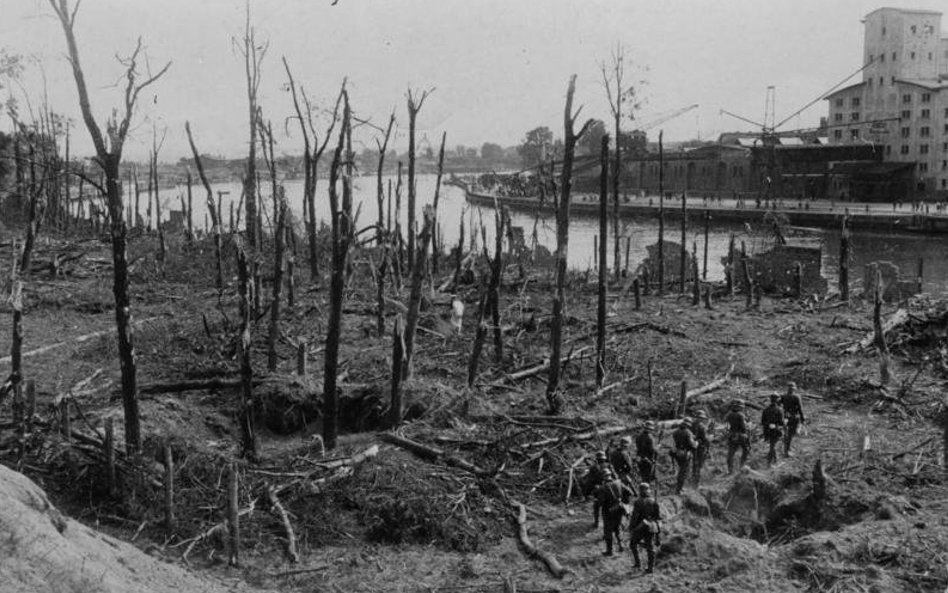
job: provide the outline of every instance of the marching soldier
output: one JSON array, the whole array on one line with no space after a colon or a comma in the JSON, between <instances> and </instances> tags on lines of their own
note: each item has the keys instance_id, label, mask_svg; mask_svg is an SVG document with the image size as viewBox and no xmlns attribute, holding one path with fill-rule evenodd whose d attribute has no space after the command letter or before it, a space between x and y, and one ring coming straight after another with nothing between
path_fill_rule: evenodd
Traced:
<instances>
[{"instance_id":1,"label":"marching soldier","mask_svg":"<svg viewBox=\"0 0 948 593\"><path fill-rule=\"evenodd\" d=\"M633 504L630 520L630 546L634 561L634 567L637 569L641 568L641 564L638 550L639 544L646 548L647 559L646 573L654 572L655 549L661 528L661 512L658 504L653 496L650 484L642 483L639 488L639 496Z\"/></svg>"},{"instance_id":2,"label":"marching soldier","mask_svg":"<svg viewBox=\"0 0 948 593\"><path fill-rule=\"evenodd\" d=\"M690 464L698 445L691 430L691 418L684 418L681 422L679 426L672 435L675 448L670 454L677 465L676 494L680 494L686 481Z\"/></svg>"},{"instance_id":3,"label":"marching soldier","mask_svg":"<svg viewBox=\"0 0 948 593\"><path fill-rule=\"evenodd\" d=\"M783 429L785 421L783 410L780 406L780 396L775 393L770 395L770 405L763 410L761 417L762 436L769 446L767 457L768 467L777 461L776 446L783 436Z\"/></svg>"},{"instance_id":4,"label":"marching soldier","mask_svg":"<svg viewBox=\"0 0 948 593\"><path fill-rule=\"evenodd\" d=\"M605 481L599 488L597 494L597 500L602 510L603 524L603 536L606 546L606 550L602 555L613 556L613 542L618 546L618 552L622 551L620 531L622 518L626 513L626 505L634 494L631 489L622 482L611 469L607 468L604 473Z\"/></svg>"},{"instance_id":5,"label":"marching soldier","mask_svg":"<svg viewBox=\"0 0 948 593\"><path fill-rule=\"evenodd\" d=\"M750 447L750 437L748 433L746 417L744 413L744 401L739 399L733 402L730 410L725 419L728 426L728 439L727 468L729 474L733 473L733 459L738 449L741 449L741 458L740 463L742 467L746 463L749 455Z\"/></svg>"},{"instance_id":6,"label":"marching soldier","mask_svg":"<svg viewBox=\"0 0 948 593\"><path fill-rule=\"evenodd\" d=\"M636 449L638 460L637 464L640 477L643 482L655 483L656 477L656 467L658 454L654 437L655 425L653 421L649 420L645 422L643 430L636 436Z\"/></svg>"},{"instance_id":7,"label":"marching soldier","mask_svg":"<svg viewBox=\"0 0 948 593\"><path fill-rule=\"evenodd\" d=\"M697 410L692 426L692 432L697 443L697 447L694 454L692 472L692 481L695 488L699 486L701 475L701 471L710 451L710 443L708 435L707 413L703 410Z\"/></svg>"},{"instance_id":8,"label":"marching soldier","mask_svg":"<svg viewBox=\"0 0 948 593\"><path fill-rule=\"evenodd\" d=\"M631 488L633 483L632 475L633 469L633 463L631 447L632 443L631 437L627 436L623 436L620 440L620 446L611 452L610 459L611 464L617 475L620 479Z\"/></svg>"},{"instance_id":9,"label":"marching soldier","mask_svg":"<svg viewBox=\"0 0 948 593\"><path fill-rule=\"evenodd\" d=\"M583 477L581 483L581 489L585 498L593 495L593 511L594 519L593 528L598 527L599 523L600 507L597 493L597 489L603 484L605 477L605 471L609 469L606 452L601 450L596 452L595 457L595 463L591 466Z\"/></svg>"},{"instance_id":10,"label":"marching soldier","mask_svg":"<svg viewBox=\"0 0 948 593\"><path fill-rule=\"evenodd\" d=\"M805 423L805 418L802 406L802 400L800 396L795 393L796 385L794 382L789 382L787 392L782 396L781 400L787 424L786 431L784 438L784 455L788 458L791 454L791 446L793 438L797 433L800 426Z\"/></svg>"}]
</instances>

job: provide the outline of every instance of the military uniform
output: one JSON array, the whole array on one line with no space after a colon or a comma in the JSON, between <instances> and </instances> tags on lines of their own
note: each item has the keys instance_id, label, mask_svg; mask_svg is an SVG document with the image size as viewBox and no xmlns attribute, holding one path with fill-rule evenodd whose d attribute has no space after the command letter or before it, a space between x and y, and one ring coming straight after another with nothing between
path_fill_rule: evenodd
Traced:
<instances>
[{"instance_id":1,"label":"military uniform","mask_svg":"<svg viewBox=\"0 0 948 593\"><path fill-rule=\"evenodd\" d=\"M644 428L636 437L636 451L638 459L637 463L639 475L642 482L654 483L656 479L657 451L656 444L652 433L654 432L654 422L647 421Z\"/></svg>"},{"instance_id":2,"label":"military uniform","mask_svg":"<svg viewBox=\"0 0 948 593\"><path fill-rule=\"evenodd\" d=\"M800 396L795 393L795 384L791 382L788 386L788 391L783 395L781 399L786 421L786 431L784 435L784 452L785 456L789 456L793 437L796 436L800 426L805 423L805 418L802 406L802 400Z\"/></svg>"},{"instance_id":3,"label":"military uniform","mask_svg":"<svg viewBox=\"0 0 948 593\"><path fill-rule=\"evenodd\" d=\"M620 446L612 451L610 457L610 462L619 479L631 487L633 483L632 477L633 467L634 467L631 449L631 438L627 437L623 437L620 442Z\"/></svg>"},{"instance_id":4,"label":"military uniform","mask_svg":"<svg viewBox=\"0 0 948 593\"><path fill-rule=\"evenodd\" d=\"M708 415L701 409L697 414L692 426L692 430L697 446L694 454L692 466L692 482L696 489L699 485L703 466L707 459L710 449L710 443L708 435L708 429L706 421Z\"/></svg>"},{"instance_id":5,"label":"military uniform","mask_svg":"<svg viewBox=\"0 0 948 593\"><path fill-rule=\"evenodd\" d=\"M677 465L676 490L676 494L681 492L686 481L690 464L698 445L691 430L691 419L686 417L672 435L675 448L670 454Z\"/></svg>"},{"instance_id":6,"label":"military uniform","mask_svg":"<svg viewBox=\"0 0 948 593\"><path fill-rule=\"evenodd\" d=\"M611 469L608 464L606 455L604 451L600 451L596 453L596 460L595 464L591 466L581 480L580 484L583 495L587 498L593 495L593 503L594 527L599 525L600 506L597 494L598 489L604 481L604 476L606 471Z\"/></svg>"},{"instance_id":7,"label":"military uniform","mask_svg":"<svg viewBox=\"0 0 948 593\"><path fill-rule=\"evenodd\" d=\"M640 487L639 496L633 504L630 519L630 548L633 556L635 568L640 568L641 564L638 549L640 545L645 547L648 562L646 572L652 572L654 568L655 554L655 549L661 528L661 512L657 501L653 498L649 484L643 483Z\"/></svg>"},{"instance_id":8,"label":"military uniform","mask_svg":"<svg viewBox=\"0 0 948 593\"><path fill-rule=\"evenodd\" d=\"M741 458L740 462L741 466L746 465L750 450L750 437L748 433L746 417L743 410L743 402L739 400L732 405L730 410L725 419L728 426L728 443L727 464L728 474L733 473L733 459L738 449L741 449Z\"/></svg>"},{"instance_id":9,"label":"military uniform","mask_svg":"<svg viewBox=\"0 0 948 593\"><path fill-rule=\"evenodd\" d=\"M769 446L767 457L767 462L769 466L777 461L776 447L777 442L781 440L785 421L783 410L779 404L779 397L775 394L771 396L771 402L769 406L763 410L761 417L762 436Z\"/></svg>"},{"instance_id":10,"label":"military uniform","mask_svg":"<svg viewBox=\"0 0 948 593\"><path fill-rule=\"evenodd\" d=\"M613 555L613 543L616 543L621 553L622 549L620 532L622 519L626 512L626 505L633 495L632 490L619 479L615 475L611 470L607 470L606 479L597 491L597 499L602 510L603 524L603 536L606 546L605 556Z\"/></svg>"}]
</instances>

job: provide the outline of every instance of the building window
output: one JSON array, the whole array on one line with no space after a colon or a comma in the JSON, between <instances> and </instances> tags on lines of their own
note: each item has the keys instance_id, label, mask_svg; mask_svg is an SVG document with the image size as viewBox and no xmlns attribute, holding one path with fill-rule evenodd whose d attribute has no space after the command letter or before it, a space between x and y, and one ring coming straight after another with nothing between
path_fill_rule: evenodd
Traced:
<instances>
[{"instance_id":1,"label":"building window","mask_svg":"<svg viewBox=\"0 0 948 593\"><path fill-rule=\"evenodd\" d=\"M945 108L944 115L945 118L948 118L948 108Z\"/></svg>"},{"instance_id":2,"label":"building window","mask_svg":"<svg viewBox=\"0 0 948 593\"><path fill-rule=\"evenodd\" d=\"M911 118L911 110L902 110L900 115L900 119L904 121L912 119Z\"/></svg>"},{"instance_id":3,"label":"building window","mask_svg":"<svg viewBox=\"0 0 948 593\"><path fill-rule=\"evenodd\" d=\"M879 86L882 87L884 86L884 77L880 76L879 79Z\"/></svg>"},{"instance_id":4,"label":"building window","mask_svg":"<svg viewBox=\"0 0 948 593\"><path fill-rule=\"evenodd\" d=\"M838 129L837 129L835 130L834 131L834 140L840 141L842 138L842 130Z\"/></svg>"},{"instance_id":5,"label":"building window","mask_svg":"<svg viewBox=\"0 0 948 593\"><path fill-rule=\"evenodd\" d=\"M850 129L850 134L851 140L858 140L859 138L859 130L857 129L852 129L851 131Z\"/></svg>"},{"instance_id":6,"label":"building window","mask_svg":"<svg viewBox=\"0 0 948 593\"><path fill-rule=\"evenodd\" d=\"M892 52L892 61L896 61L896 52Z\"/></svg>"},{"instance_id":7,"label":"building window","mask_svg":"<svg viewBox=\"0 0 948 593\"><path fill-rule=\"evenodd\" d=\"M910 128L908 127L902 127L900 130L901 137L904 138L909 138L910 136Z\"/></svg>"},{"instance_id":8,"label":"building window","mask_svg":"<svg viewBox=\"0 0 948 593\"><path fill-rule=\"evenodd\" d=\"M948 188L948 179L943 179L945 178L941 179L941 187L942 189L946 189L947 186Z\"/></svg>"},{"instance_id":9,"label":"building window","mask_svg":"<svg viewBox=\"0 0 948 593\"><path fill-rule=\"evenodd\" d=\"M859 107L861 103L861 101L860 97L853 97L851 100L851 106L854 107Z\"/></svg>"},{"instance_id":10,"label":"building window","mask_svg":"<svg viewBox=\"0 0 948 593\"><path fill-rule=\"evenodd\" d=\"M924 126L920 128L920 137L925 138L926 138L930 137L930 129L928 126Z\"/></svg>"},{"instance_id":11,"label":"building window","mask_svg":"<svg viewBox=\"0 0 948 593\"><path fill-rule=\"evenodd\" d=\"M886 147L885 152L886 156L891 156L892 150L892 146L890 145L886 145Z\"/></svg>"},{"instance_id":12,"label":"building window","mask_svg":"<svg viewBox=\"0 0 948 593\"><path fill-rule=\"evenodd\" d=\"M932 62L933 56L932 52L928 52L928 60Z\"/></svg>"},{"instance_id":13,"label":"building window","mask_svg":"<svg viewBox=\"0 0 948 593\"><path fill-rule=\"evenodd\" d=\"M942 163L942 170L948 170L948 160L943 160Z\"/></svg>"},{"instance_id":14,"label":"building window","mask_svg":"<svg viewBox=\"0 0 948 593\"><path fill-rule=\"evenodd\" d=\"M896 80L895 76L892 76L890 82L891 86L895 86L896 82Z\"/></svg>"},{"instance_id":15,"label":"building window","mask_svg":"<svg viewBox=\"0 0 948 593\"><path fill-rule=\"evenodd\" d=\"M912 25L910 28L910 30L912 34L916 34L917 33L917 29L916 25Z\"/></svg>"},{"instance_id":16,"label":"building window","mask_svg":"<svg viewBox=\"0 0 948 593\"><path fill-rule=\"evenodd\" d=\"M902 145L900 148L900 154L905 155L909 154L909 146L907 145Z\"/></svg>"},{"instance_id":17,"label":"building window","mask_svg":"<svg viewBox=\"0 0 948 593\"><path fill-rule=\"evenodd\" d=\"M929 145L927 144L920 144L919 147L919 153L922 154L928 154L929 150Z\"/></svg>"},{"instance_id":18,"label":"building window","mask_svg":"<svg viewBox=\"0 0 948 593\"><path fill-rule=\"evenodd\" d=\"M884 25L882 28L882 36L885 36L886 34L886 28Z\"/></svg>"},{"instance_id":19,"label":"building window","mask_svg":"<svg viewBox=\"0 0 948 593\"><path fill-rule=\"evenodd\" d=\"M946 143L943 143L943 152L948 152L948 142L944 142Z\"/></svg>"},{"instance_id":20,"label":"building window","mask_svg":"<svg viewBox=\"0 0 948 593\"><path fill-rule=\"evenodd\" d=\"M930 109L922 109L921 111L920 118L923 119L930 119L931 116Z\"/></svg>"},{"instance_id":21,"label":"building window","mask_svg":"<svg viewBox=\"0 0 948 593\"><path fill-rule=\"evenodd\" d=\"M869 89L870 88L871 90L873 86L873 78L871 77L870 76L867 80Z\"/></svg>"},{"instance_id":22,"label":"building window","mask_svg":"<svg viewBox=\"0 0 948 593\"><path fill-rule=\"evenodd\" d=\"M931 100L931 93L921 93L921 102L924 103L929 103Z\"/></svg>"},{"instance_id":23,"label":"building window","mask_svg":"<svg viewBox=\"0 0 948 593\"><path fill-rule=\"evenodd\" d=\"M916 55L914 51L912 52L910 52L910 59L913 60L915 59Z\"/></svg>"},{"instance_id":24,"label":"building window","mask_svg":"<svg viewBox=\"0 0 948 593\"><path fill-rule=\"evenodd\" d=\"M834 116L834 121L838 122L842 122L843 120L843 114L841 113L835 113Z\"/></svg>"},{"instance_id":25,"label":"building window","mask_svg":"<svg viewBox=\"0 0 948 593\"><path fill-rule=\"evenodd\" d=\"M918 164L919 172L927 172L928 170L928 163L923 162Z\"/></svg>"},{"instance_id":26,"label":"building window","mask_svg":"<svg viewBox=\"0 0 948 593\"><path fill-rule=\"evenodd\" d=\"M838 107L842 107L844 106L844 102L843 98L837 98L835 101L835 106Z\"/></svg>"},{"instance_id":27,"label":"building window","mask_svg":"<svg viewBox=\"0 0 948 593\"><path fill-rule=\"evenodd\" d=\"M859 121L860 119L860 113L858 112L851 112L851 121Z\"/></svg>"},{"instance_id":28,"label":"building window","mask_svg":"<svg viewBox=\"0 0 948 593\"><path fill-rule=\"evenodd\" d=\"M948 134L948 123L947 123L945 124L944 125L944 134Z\"/></svg>"},{"instance_id":29,"label":"building window","mask_svg":"<svg viewBox=\"0 0 948 593\"><path fill-rule=\"evenodd\" d=\"M883 64L885 61L885 53L881 53L883 54L880 54L880 60Z\"/></svg>"}]
</instances>

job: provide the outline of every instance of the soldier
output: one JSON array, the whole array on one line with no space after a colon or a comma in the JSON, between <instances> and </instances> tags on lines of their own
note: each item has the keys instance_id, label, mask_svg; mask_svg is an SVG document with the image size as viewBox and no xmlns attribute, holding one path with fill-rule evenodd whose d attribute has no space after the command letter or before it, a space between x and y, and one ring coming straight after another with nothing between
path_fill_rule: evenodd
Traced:
<instances>
[{"instance_id":1,"label":"soldier","mask_svg":"<svg viewBox=\"0 0 948 593\"><path fill-rule=\"evenodd\" d=\"M610 459L611 464L617 475L621 480L631 488L633 483L632 477L633 467L632 450L631 452L632 439L628 436L623 436L620 440L620 446L611 452Z\"/></svg>"},{"instance_id":2,"label":"soldier","mask_svg":"<svg viewBox=\"0 0 948 593\"><path fill-rule=\"evenodd\" d=\"M796 385L794 382L789 382L787 392L782 396L781 401L786 419L787 425L784 437L784 453L785 457L791 456L791 446L793 437L797 434L800 426L805 423L805 417L802 408L802 400L800 396L795 393Z\"/></svg>"},{"instance_id":3,"label":"soldier","mask_svg":"<svg viewBox=\"0 0 948 593\"><path fill-rule=\"evenodd\" d=\"M656 478L657 450L653 434L655 430L655 423L650 420L645 422L643 430L636 436L636 450L638 458L637 464L640 477L643 482L655 482Z\"/></svg>"},{"instance_id":4,"label":"soldier","mask_svg":"<svg viewBox=\"0 0 948 593\"><path fill-rule=\"evenodd\" d=\"M630 548L633 556L635 569L642 568L638 552L639 545L645 546L647 557L647 574L654 571L655 549L661 528L661 513L658 503L652 495L651 486L647 483L642 483L639 488L639 496L633 504L630 520Z\"/></svg>"},{"instance_id":5,"label":"soldier","mask_svg":"<svg viewBox=\"0 0 948 593\"><path fill-rule=\"evenodd\" d=\"M595 457L595 463L588 470L581 480L581 489L585 498L593 495L593 509L594 519L593 528L598 527L599 523L600 508L598 498L596 495L597 489L603 484L605 471L609 468L606 452L601 450L596 452Z\"/></svg>"},{"instance_id":6,"label":"soldier","mask_svg":"<svg viewBox=\"0 0 948 593\"><path fill-rule=\"evenodd\" d=\"M670 453L678 468L677 473L675 494L680 494L686 481L690 464L698 445L691 430L691 418L684 418L672 435L675 449Z\"/></svg>"},{"instance_id":7,"label":"soldier","mask_svg":"<svg viewBox=\"0 0 948 593\"><path fill-rule=\"evenodd\" d=\"M780 406L780 396L775 393L770 395L770 405L763 410L761 417L762 438L768 443L769 447L767 458L768 467L777 461L776 445L781 439L783 435L783 429L785 422L783 410Z\"/></svg>"},{"instance_id":8,"label":"soldier","mask_svg":"<svg viewBox=\"0 0 948 593\"><path fill-rule=\"evenodd\" d=\"M695 451L693 461L692 476L693 486L697 488L700 482L701 472L710 450L710 442L708 437L707 414L704 410L697 410L692 427L692 431L698 446Z\"/></svg>"},{"instance_id":9,"label":"soldier","mask_svg":"<svg viewBox=\"0 0 948 593\"><path fill-rule=\"evenodd\" d=\"M618 547L618 552L622 551L620 531L622 518L626 513L626 506L634 494L631 489L622 482L611 469L607 468L604 473L604 483L598 488L597 499L602 510L603 522L603 536L606 546L606 550L602 555L613 556L613 541Z\"/></svg>"},{"instance_id":10,"label":"soldier","mask_svg":"<svg viewBox=\"0 0 948 593\"><path fill-rule=\"evenodd\" d=\"M744 413L744 401L739 399L733 402L730 411L725 419L728 425L728 439L727 468L729 474L733 473L733 458L738 448L742 450L740 463L742 467L747 461L750 449L750 438L748 433L746 417Z\"/></svg>"}]
</instances>

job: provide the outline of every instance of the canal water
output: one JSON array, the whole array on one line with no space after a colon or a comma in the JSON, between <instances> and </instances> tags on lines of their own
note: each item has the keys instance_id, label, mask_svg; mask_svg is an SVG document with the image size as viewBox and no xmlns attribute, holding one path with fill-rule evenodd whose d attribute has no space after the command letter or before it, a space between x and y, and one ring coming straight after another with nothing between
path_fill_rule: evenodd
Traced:
<instances>
[{"instance_id":1,"label":"canal water","mask_svg":"<svg viewBox=\"0 0 948 593\"><path fill-rule=\"evenodd\" d=\"M864 264L882 260L897 264L905 278L914 278L920 257L924 262L924 291L939 295L948 293L948 236L909 234L891 234L875 231L861 231L857 228L851 232L851 281L855 287L861 286ZM470 246L471 222L476 226L482 221L487 231L488 242L492 241L494 224L493 209L473 206L467 203L462 188L442 185L439 201L439 218L446 247L457 244L461 215L465 217L466 243ZM735 234L738 247L743 240L750 252L767 248L772 242L764 228L740 223L712 223L708 239L708 279L723 280L724 274L722 259L726 256L730 234ZM840 230L793 228L788 238L791 244L823 248L822 273L833 288L836 284L839 260ZM597 217L575 213L571 217L568 261L572 269L594 268L594 244L598 229ZM647 245L657 242L658 220L643 218L626 219L622 223L622 236L631 238L630 261L633 268L645 255ZM374 176L356 177L354 210L360 210L357 228L369 226L377 219L376 180ZM696 211L686 229L688 249L697 241L699 265L704 257L703 216ZM420 219L422 205L433 203L435 175L417 176L417 212ZM538 243L555 251L555 221L552 213L543 215L537 226ZM226 192L222 198L225 229L231 202L237 205L242 189L239 183L214 184L212 190ZM303 180L291 180L284 183L290 205L299 220L302 214ZM193 189L194 226L203 229L206 211L204 188L196 184ZM326 179L321 179L317 188L316 209L318 218L329 221L329 208ZM184 187L162 190L161 194L164 215L172 209L180 209L180 196L186 192ZM529 243L534 225L533 215L522 212L511 212L512 225L522 227ZM680 242L680 221L670 220L665 224L666 240ZM265 227L273 211L267 184L263 184ZM407 192L402 192L402 221L404 230L407 217ZM610 239L608 260L611 265L613 249ZM625 258L625 241L623 237L621 257ZM140 212L144 215L144 195ZM387 188L390 177L384 179Z\"/></svg>"}]
</instances>

